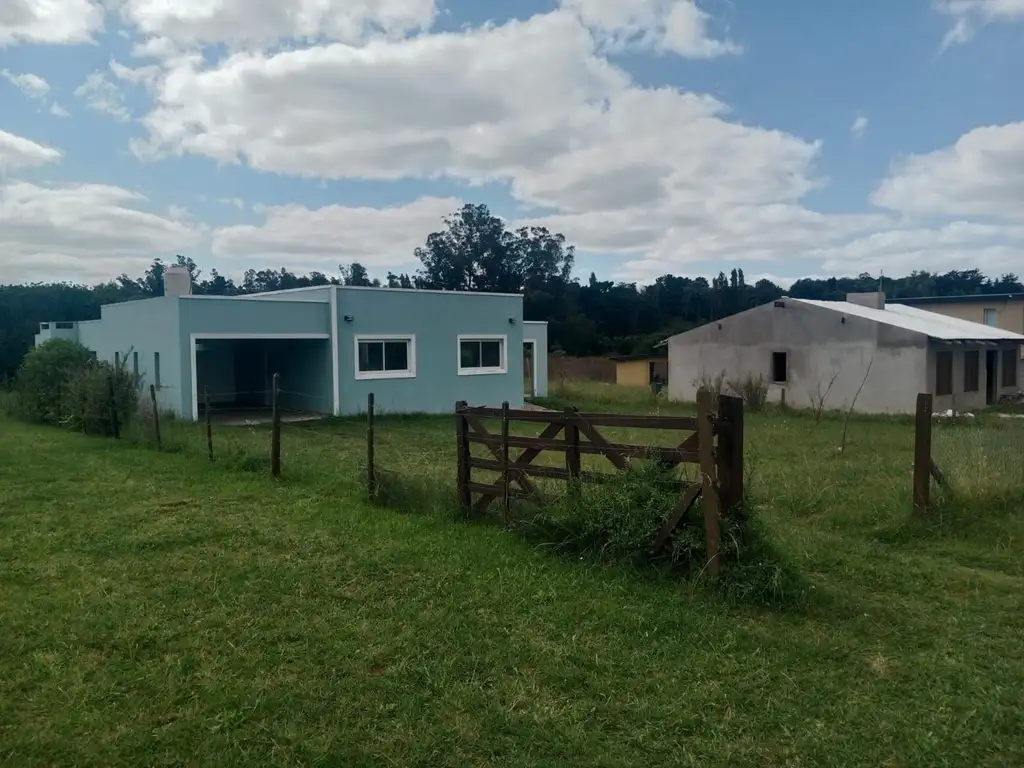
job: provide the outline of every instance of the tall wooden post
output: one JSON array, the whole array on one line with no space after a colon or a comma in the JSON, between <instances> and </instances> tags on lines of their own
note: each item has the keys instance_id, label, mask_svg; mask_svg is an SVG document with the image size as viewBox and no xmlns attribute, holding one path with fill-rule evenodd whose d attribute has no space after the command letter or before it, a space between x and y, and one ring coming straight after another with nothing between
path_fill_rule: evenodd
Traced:
<instances>
[{"instance_id":1,"label":"tall wooden post","mask_svg":"<svg viewBox=\"0 0 1024 768\"><path fill-rule=\"evenodd\" d=\"M707 567L711 576L716 577L720 570L719 552L720 540L720 502L716 480L716 468L714 444L713 413L713 398L711 392L703 388L697 392L698 449L701 478L701 505L704 517L708 558Z\"/></svg>"},{"instance_id":2,"label":"tall wooden post","mask_svg":"<svg viewBox=\"0 0 1024 768\"><path fill-rule=\"evenodd\" d=\"M368 496L372 499L376 494L377 489L375 471L375 398L374 393L370 392L367 398L367 490Z\"/></svg>"},{"instance_id":3,"label":"tall wooden post","mask_svg":"<svg viewBox=\"0 0 1024 768\"><path fill-rule=\"evenodd\" d=\"M743 442L744 438L744 404L742 398L722 394L719 399L718 414L721 429L718 435L717 465L719 486L721 493L722 514L726 514L734 507L742 503L744 492Z\"/></svg>"},{"instance_id":4,"label":"tall wooden post","mask_svg":"<svg viewBox=\"0 0 1024 768\"><path fill-rule=\"evenodd\" d=\"M274 373L272 379L272 426L271 449L271 470L273 478L279 478L281 469L281 424L279 402L279 373Z\"/></svg>"},{"instance_id":5,"label":"tall wooden post","mask_svg":"<svg viewBox=\"0 0 1024 768\"><path fill-rule=\"evenodd\" d=\"M212 412L208 392L208 387L204 387L204 409L205 425L209 460L213 462L214 458L212 432Z\"/></svg>"},{"instance_id":6,"label":"tall wooden post","mask_svg":"<svg viewBox=\"0 0 1024 768\"><path fill-rule=\"evenodd\" d=\"M120 428L115 391L114 377L112 375L108 377L108 392L111 423L114 439L120 439Z\"/></svg>"},{"instance_id":7,"label":"tall wooden post","mask_svg":"<svg viewBox=\"0 0 1024 768\"><path fill-rule=\"evenodd\" d=\"M510 473L509 450L509 404L506 400L502 405L501 426L501 463L503 498L503 520L507 524L511 517L510 494Z\"/></svg>"},{"instance_id":8,"label":"tall wooden post","mask_svg":"<svg viewBox=\"0 0 1024 768\"><path fill-rule=\"evenodd\" d=\"M157 402L155 386L151 384L149 388L153 416L155 440L159 451L162 447L159 414L159 410Z\"/></svg>"},{"instance_id":9,"label":"tall wooden post","mask_svg":"<svg viewBox=\"0 0 1024 768\"><path fill-rule=\"evenodd\" d=\"M916 512L926 512L930 505L930 481L932 461L931 455L932 435L932 418L933 398L930 393L919 393L917 397L915 420L915 438L913 484L913 504Z\"/></svg>"},{"instance_id":10,"label":"tall wooden post","mask_svg":"<svg viewBox=\"0 0 1024 768\"><path fill-rule=\"evenodd\" d=\"M469 463L470 457L469 428L468 421L463 411L468 405L466 401L456 401L455 410L457 433L458 469L457 482L458 503L461 509L467 514L471 511L471 493L469 488L470 480L470 467Z\"/></svg>"}]
</instances>

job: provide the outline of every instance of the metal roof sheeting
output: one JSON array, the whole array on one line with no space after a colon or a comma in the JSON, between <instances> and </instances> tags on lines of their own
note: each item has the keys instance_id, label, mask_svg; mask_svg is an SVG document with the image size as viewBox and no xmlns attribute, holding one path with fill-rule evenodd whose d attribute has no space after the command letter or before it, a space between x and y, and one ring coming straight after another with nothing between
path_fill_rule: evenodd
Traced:
<instances>
[{"instance_id":1,"label":"metal roof sheeting","mask_svg":"<svg viewBox=\"0 0 1024 768\"><path fill-rule=\"evenodd\" d=\"M937 340L948 341L1012 341L1024 343L1024 335L983 324L945 316L934 312L900 304L887 304L883 310L842 301L823 301L790 298L786 301L794 301L848 315L858 317L926 335Z\"/></svg>"}]
</instances>

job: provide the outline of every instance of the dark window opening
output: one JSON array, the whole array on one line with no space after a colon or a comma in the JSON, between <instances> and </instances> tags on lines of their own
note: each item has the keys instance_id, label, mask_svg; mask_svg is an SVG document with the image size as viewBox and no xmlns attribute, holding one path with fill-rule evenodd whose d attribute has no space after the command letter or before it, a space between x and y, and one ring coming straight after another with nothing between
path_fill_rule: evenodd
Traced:
<instances>
[{"instance_id":1,"label":"dark window opening","mask_svg":"<svg viewBox=\"0 0 1024 768\"><path fill-rule=\"evenodd\" d=\"M139 360L137 352L133 352L133 373L137 378L139 374Z\"/></svg>"},{"instance_id":2,"label":"dark window opening","mask_svg":"<svg viewBox=\"0 0 1024 768\"><path fill-rule=\"evenodd\" d=\"M460 342L460 368L466 370L503 369L502 340L465 340Z\"/></svg>"},{"instance_id":3,"label":"dark window opening","mask_svg":"<svg viewBox=\"0 0 1024 768\"><path fill-rule=\"evenodd\" d=\"M160 353L154 353L154 372L153 376L154 380L154 385L156 389L160 389L162 385L161 380L160 357Z\"/></svg>"},{"instance_id":4,"label":"dark window opening","mask_svg":"<svg viewBox=\"0 0 1024 768\"><path fill-rule=\"evenodd\" d=\"M788 353L784 352L776 352L772 354L772 379L773 383L786 383L788 380Z\"/></svg>"},{"instance_id":5,"label":"dark window opening","mask_svg":"<svg viewBox=\"0 0 1024 768\"><path fill-rule=\"evenodd\" d=\"M1018 349L1006 349L1002 351L1002 387L1017 387Z\"/></svg>"},{"instance_id":6,"label":"dark window opening","mask_svg":"<svg viewBox=\"0 0 1024 768\"><path fill-rule=\"evenodd\" d=\"M68 330L74 328L74 322L55 322L55 328L58 329Z\"/></svg>"},{"instance_id":7,"label":"dark window opening","mask_svg":"<svg viewBox=\"0 0 1024 768\"><path fill-rule=\"evenodd\" d=\"M114 365L115 369L120 369L121 360L119 352L115 352L114 361Z\"/></svg>"},{"instance_id":8,"label":"dark window opening","mask_svg":"<svg viewBox=\"0 0 1024 768\"><path fill-rule=\"evenodd\" d=\"M951 395L953 390L953 353L950 351L940 351L936 353L936 375L935 394L938 396Z\"/></svg>"},{"instance_id":9,"label":"dark window opening","mask_svg":"<svg viewBox=\"0 0 1024 768\"><path fill-rule=\"evenodd\" d=\"M979 391L980 385L980 351L966 351L964 354L964 392L975 392Z\"/></svg>"},{"instance_id":10,"label":"dark window opening","mask_svg":"<svg viewBox=\"0 0 1024 768\"><path fill-rule=\"evenodd\" d=\"M359 373L407 372L411 370L409 362L410 356L409 352L410 340L386 340L360 341L358 347Z\"/></svg>"},{"instance_id":11,"label":"dark window opening","mask_svg":"<svg viewBox=\"0 0 1024 768\"><path fill-rule=\"evenodd\" d=\"M40 329L43 330L47 330L51 327L49 323L40 323Z\"/></svg>"}]
</instances>

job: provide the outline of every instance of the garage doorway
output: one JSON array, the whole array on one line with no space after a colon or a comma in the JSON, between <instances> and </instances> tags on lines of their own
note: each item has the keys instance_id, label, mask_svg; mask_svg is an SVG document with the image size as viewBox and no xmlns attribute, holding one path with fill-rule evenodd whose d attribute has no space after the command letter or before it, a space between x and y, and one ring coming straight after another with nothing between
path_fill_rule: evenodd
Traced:
<instances>
[{"instance_id":1,"label":"garage doorway","mask_svg":"<svg viewBox=\"0 0 1024 768\"><path fill-rule=\"evenodd\" d=\"M211 417L221 423L258 423L269 420L271 416L273 374L279 373L279 406L283 420L289 421L322 418L333 413L334 374L329 334L291 335L235 335L195 334L191 339L193 419L205 418L204 401L209 396Z\"/></svg>"}]
</instances>

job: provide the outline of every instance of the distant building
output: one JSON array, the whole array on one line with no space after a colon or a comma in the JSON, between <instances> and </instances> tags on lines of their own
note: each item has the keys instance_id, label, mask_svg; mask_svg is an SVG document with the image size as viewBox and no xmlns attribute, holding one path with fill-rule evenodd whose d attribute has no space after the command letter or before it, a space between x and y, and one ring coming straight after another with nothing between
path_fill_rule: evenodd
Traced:
<instances>
[{"instance_id":1,"label":"distant building","mask_svg":"<svg viewBox=\"0 0 1024 768\"><path fill-rule=\"evenodd\" d=\"M979 323L1016 333L1024 334L1024 293L1006 293L1002 294L918 297L895 299L891 302L915 307L951 317ZM1024 345L1020 353L1024 358Z\"/></svg>"},{"instance_id":2,"label":"distant building","mask_svg":"<svg viewBox=\"0 0 1024 768\"><path fill-rule=\"evenodd\" d=\"M1019 345L1024 343L1024 335L900 304L887 304L883 293L849 294L846 301L817 301L783 298L669 338L669 397L692 401L702 380L722 376L736 381L748 376L762 376L768 381L771 401L785 400L794 407L807 407L828 390L825 408L848 408L856 396L857 412L903 413L914 412L918 392L933 393L935 410L980 408L1018 390Z\"/></svg>"},{"instance_id":3,"label":"distant building","mask_svg":"<svg viewBox=\"0 0 1024 768\"><path fill-rule=\"evenodd\" d=\"M41 323L36 345L56 337L77 340L101 358L122 365L156 388L159 405L185 418L198 419L206 394L213 408L259 409L269 406L272 374L280 373L280 403L284 409L311 414L335 415L354 414L366 409L367 395L372 392L379 412L451 413L458 399L472 404L521 406L525 397L547 393L547 323L523 321L522 295L401 289L324 286L231 297L192 295L188 272L172 267L165 272L165 296L103 306L98 321Z\"/></svg>"},{"instance_id":4,"label":"distant building","mask_svg":"<svg viewBox=\"0 0 1024 768\"><path fill-rule=\"evenodd\" d=\"M637 387L649 387L655 382L666 383L668 379L668 368L667 351L663 348L651 353L617 356L609 358L615 363L615 380L618 385Z\"/></svg>"}]
</instances>

